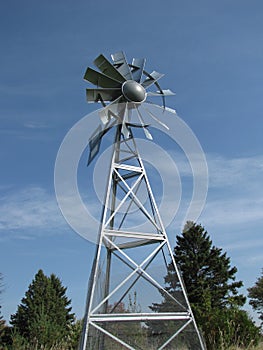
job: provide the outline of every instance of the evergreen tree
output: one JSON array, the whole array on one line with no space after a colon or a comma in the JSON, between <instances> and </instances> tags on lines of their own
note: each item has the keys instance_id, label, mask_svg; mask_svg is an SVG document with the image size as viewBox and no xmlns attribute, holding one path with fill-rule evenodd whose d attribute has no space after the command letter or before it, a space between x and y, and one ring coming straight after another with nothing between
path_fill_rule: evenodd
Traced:
<instances>
[{"instance_id":1,"label":"evergreen tree","mask_svg":"<svg viewBox=\"0 0 263 350\"><path fill-rule=\"evenodd\" d=\"M0 304L0 346L2 343L2 337L4 332L5 326L5 320L4 322L1 310L2 306ZM0 274L0 295L2 294L3 290L3 282L2 284L3 276L1 272Z\"/></svg>"},{"instance_id":2,"label":"evergreen tree","mask_svg":"<svg viewBox=\"0 0 263 350\"><path fill-rule=\"evenodd\" d=\"M248 295L251 299L249 302L253 309L258 312L259 316L259 317L262 322L261 324L263 324L263 268L261 277L257 280L254 286L248 289L249 294Z\"/></svg>"},{"instance_id":3,"label":"evergreen tree","mask_svg":"<svg viewBox=\"0 0 263 350\"><path fill-rule=\"evenodd\" d=\"M194 313L197 323L203 332L208 349L217 349L221 346L222 334L230 343L235 341L237 346L240 339L248 344L253 338L254 334L259 334L258 328L254 324L245 312L239 309L245 302L245 297L237 292L242 285L242 281L235 281L235 276L237 271L237 267L231 267L230 260L222 250L214 246L207 232L202 226L192 222L187 222L181 235L176 236L177 244L174 249L174 257L186 287L188 298ZM168 272L165 277L166 289L170 293L178 300L181 292L178 280L175 276L173 266L171 263L168 267ZM152 305L151 309L157 312L170 311L178 311L171 307L171 303L166 297L165 293L162 293L163 297L162 303ZM249 329L246 333L236 335L235 331ZM245 322L250 327L244 327ZM248 331L253 335L249 336ZM242 321L242 325L237 323ZM253 329L254 333L250 331Z\"/></svg>"},{"instance_id":4,"label":"evergreen tree","mask_svg":"<svg viewBox=\"0 0 263 350\"><path fill-rule=\"evenodd\" d=\"M61 341L67 335L74 320L74 314L71 313L70 301L65 294L67 288L63 287L61 281L53 274L49 277L45 276L42 270L39 270L29 287L15 314L11 316L11 323L19 334L31 342L42 345L50 345L58 341Z\"/></svg>"},{"instance_id":5,"label":"evergreen tree","mask_svg":"<svg viewBox=\"0 0 263 350\"><path fill-rule=\"evenodd\" d=\"M3 288L2 282L3 278L2 273L0 273L0 296L2 294ZM1 311L2 306L0 304L0 323L2 321L3 317Z\"/></svg>"},{"instance_id":6,"label":"evergreen tree","mask_svg":"<svg viewBox=\"0 0 263 350\"><path fill-rule=\"evenodd\" d=\"M176 236L177 244L174 250L174 258L181 272L187 291L189 300L194 310L210 307L215 308L221 308L225 306L237 305L242 306L245 302L245 297L238 294L238 289L243 285L242 281L235 281L237 268L230 265L230 259L221 249L214 246L207 232L202 226L192 222L188 222L185 226L181 236ZM167 284L173 278L168 272L166 279Z\"/></svg>"}]
</instances>

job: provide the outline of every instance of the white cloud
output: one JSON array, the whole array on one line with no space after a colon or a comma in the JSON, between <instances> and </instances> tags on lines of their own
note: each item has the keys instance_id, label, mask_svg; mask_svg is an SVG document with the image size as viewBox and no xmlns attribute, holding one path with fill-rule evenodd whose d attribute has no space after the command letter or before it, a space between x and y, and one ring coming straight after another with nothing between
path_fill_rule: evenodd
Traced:
<instances>
[{"instance_id":1,"label":"white cloud","mask_svg":"<svg viewBox=\"0 0 263 350\"><path fill-rule=\"evenodd\" d=\"M214 156L210 154L207 158L209 171L209 188L208 197L205 208L202 214L201 218L204 223L215 226L218 225L221 227L231 226L231 227L240 225L251 224L257 222L262 222L263 218L263 189L262 185L263 171L263 156L258 156L239 158L225 158L221 156Z\"/></svg>"},{"instance_id":2,"label":"white cloud","mask_svg":"<svg viewBox=\"0 0 263 350\"><path fill-rule=\"evenodd\" d=\"M249 225L263 221L263 190L261 184L263 168L263 156L231 159L220 156L207 155L208 160L210 179L210 186L208 198L205 208L198 222L202 222L206 226L233 229L237 227ZM0 201L0 232L36 229L43 230L49 230L68 227L61 214L54 195L39 186L31 186L20 190L9 188L2 188L3 195ZM164 198L161 210L164 220L166 214L180 204L179 211L175 218L178 223L185 215L190 201L189 193L183 193L186 188L182 187L182 199L177 198L180 194L180 182L179 178L168 176L162 174L162 179L168 188L168 198ZM95 220L99 218L100 205L97 197L95 206L94 199L83 192L83 199L87 209L91 211L91 215ZM178 156L179 164L175 162L179 175L181 179L190 175L188 161ZM78 225L86 222L79 212L78 208L71 204L68 197L70 211ZM163 157L156 157L156 169L164 169L166 173L170 171L165 166ZM152 183L154 193L156 184ZM92 181L101 183L97 178ZM94 224L90 223L90 227L94 228ZM178 182L176 188L174 182ZM153 177L153 182L157 180Z\"/></svg>"},{"instance_id":3,"label":"white cloud","mask_svg":"<svg viewBox=\"0 0 263 350\"><path fill-rule=\"evenodd\" d=\"M76 201L69 193L65 193L64 203L66 201L67 212L71 219L69 222L69 217L63 217L56 200L55 194L51 194L45 189L39 186L30 186L19 190L15 188L2 188L2 192L6 193L0 198L0 233L2 239L11 238L30 239L37 236L64 232L72 227L75 232L79 233L84 237L92 241L97 241L97 236L93 234L98 230L101 211L101 206L95 205L92 197L88 200L82 199L87 203L76 205ZM89 210L93 211L90 214Z\"/></svg>"},{"instance_id":4,"label":"white cloud","mask_svg":"<svg viewBox=\"0 0 263 350\"><path fill-rule=\"evenodd\" d=\"M215 227L217 224L220 227L234 226L250 224L263 221L263 189L262 185L263 173L263 155L247 157L228 158L221 156L208 153L207 158L209 177L209 189L206 204L203 212L200 218L203 223ZM187 159L182 157L180 154L174 154L174 160L181 178L190 178L192 174ZM159 168L167 172L171 169L166 167L162 157L156 157L159 164ZM182 204L188 196L184 191L190 190L191 184L187 183L186 187L182 187ZM170 199L169 197L169 205L173 205Z\"/></svg>"},{"instance_id":5,"label":"white cloud","mask_svg":"<svg viewBox=\"0 0 263 350\"><path fill-rule=\"evenodd\" d=\"M49 194L46 190L40 187L35 187L31 186L22 190L18 190L14 189L10 190L3 195L0 201L0 231L12 231L30 229L45 229L45 230L57 228L63 226L63 219L59 211L54 195Z\"/></svg>"},{"instance_id":6,"label":"white cloud","mask_svg":"<svg viewBox=\"0 0 263 350\"><path fill-rule=\"evenodd\" d=\"M36 82L28 83L20 83L16 82L16 84L0 84L0 93L5 95L14 96L36 97L40 97L42 98L47 96L54 95L59 91L59 87L61 87L58 83L51 85L48 86L48 90L44 85L44 83L40 84L39 82L35 83Z\"/></svg>"},{"instance_id":7,"label":"white cloud","mask_svg":"<svg viewBox=\"0 0 263 350\"><path fill-rule=\"evenodd\" d=\"M29 121L27 122L25 122L24 125L25 128L34 129L45 129L50 127L48 125L43 123L44 122Z\"/></svg>"},{"instance_id":8,"label":"white cloud","mask_svg":"<svg viewBox=\"0 0 263 350\"><path fill-rule=\"evenodd\" d=\"M204 222L222 226L237 225L259 221L263 221L263 198L256 198L259 196L251 194L251 198L245 197L245 198L238 194L237 193L238 199L232 196L229 198L226 191L224 196L217 198L209 199L206 204L204 211L202 215Z\"/></svg>"},{"instance_id":9,"label":"white cloud","mask_svg":"<svg viewBox=\"0 0 263 350\"><path fill-rule=\"evenodd\" d=\"M224 248L228 250L245 250L253 248L258 248L263 247L263 237L260 239L248 240L241 240L237 242L232 243L225 245L225 247ZM263 258L262 254L261 254L259 259L259 256L255 256L251 257L251 260L255 261L257 260L263 260Z\"/></svg>"},{"instance_id":10,"label":"white cloud","mask_svg":"<svg viewBox=\"0 0 263 350\"><path fill-rule=\"evenodd\" d=\"M255 254L254 256L254 254L250 256L249 257L247 261L250 265L261 266L263 265L263 258L262 253L258 254ZM263 242L262 241L260 247L262 247L263 246Z\"/></svg>"},{"instance_id":11,"label":"white cloud","mask_svg":"<svg viewBox=\"0 0 263 350\"><path fill-rule=\"evenodd\" d=\"M221 156L208 154L207 158L209 171L210 184L209 185L210 188L215 188L231 186L237 187L243 185L250 188L255 186L254 180L259 185L259 180L263 178L263 156L240 157L238 158L225 158Z\"/></svg>"}]
</instances>

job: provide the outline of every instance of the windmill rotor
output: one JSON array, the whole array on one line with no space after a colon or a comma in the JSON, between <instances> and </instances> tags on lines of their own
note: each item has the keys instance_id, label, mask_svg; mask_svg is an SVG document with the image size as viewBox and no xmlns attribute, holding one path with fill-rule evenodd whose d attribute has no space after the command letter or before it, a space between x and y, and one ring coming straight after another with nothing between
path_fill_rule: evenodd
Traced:
<instances>
[{"instance_id":1,"label":"windmill rotor","mask_svg":"<svg viewBox=\"0 0 263 350\"><path fill-rule=\"evenodd\" d=\"M133 58L132 63L128 63L124 53L122 51L111 55L112 63L105 56L101 54L94 60L94 65L98 68L99 72L88 66L83 79L96 86L95 88L86 88L86 95L88 103L96 103L100 102L103 108L98 112L104 128L98 128L97 132L91 138L89 143L90 147L90 153L88 163L89 165L99 152L102 137L106 134L109 129L118 124L122 124L121 132L124 138L129 138L131 134L131 127L138 127L142 128L147 139L154 139L148 130L149 124L144 122L141 110L145 112L154 120L164 127L168 128L165 124L148 109L142 107L149 97L162 97L162 109L166 109L165 102L165 97L175 94L169 89L163 90L158 81L165 75L155 71L148 73L145 69L146 58ZM131 122L131 114L134 109L136 113L137 122ZM157 87L157 91L147 91L153 86Z\"/></svg>"}]
</instances>

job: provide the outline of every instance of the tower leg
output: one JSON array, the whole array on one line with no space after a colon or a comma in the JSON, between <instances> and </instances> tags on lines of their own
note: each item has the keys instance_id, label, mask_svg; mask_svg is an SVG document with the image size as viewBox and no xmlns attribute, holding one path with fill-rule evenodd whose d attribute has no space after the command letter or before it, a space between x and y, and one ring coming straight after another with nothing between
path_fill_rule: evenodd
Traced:
<instances>
[{"instance_id":1,"label":"tower leg","mask_svg":"<svg viewBox=\"0 0 263 350\"><path fill-rule=\"evenodd\" d=\"M117 131L103 210L99 235L99 242L97 246L90 281L80 350L154 349L183 349L206 350L195 321L181 276L174 259L164 226L142 161L133 138L125 139L121 136L120 127ZM165 277L168 273L172 273L173 279L173 289L166 284Z\"/></svg>"}]
</instances>

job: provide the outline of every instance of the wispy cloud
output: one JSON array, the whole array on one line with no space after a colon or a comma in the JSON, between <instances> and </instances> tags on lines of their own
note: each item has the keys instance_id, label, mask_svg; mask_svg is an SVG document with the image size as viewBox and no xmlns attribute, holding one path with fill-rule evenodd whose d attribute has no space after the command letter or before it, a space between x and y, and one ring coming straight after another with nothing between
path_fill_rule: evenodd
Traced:
<instances>
[{"instance_id":1,"label":"wispy cloud","mask_svg":"<svg viewBox=\"0 0 263 350\"><path fill-rule=\"evenodd\" d=\"M52 87L49 83L48 88L44 85L43 81L41 84L39 81L37 83L33 82L26 83L16 82L17 83L13 85L11 84L0 84L0 94L4 95L5 96L11 96L34 97L45 97L54 95L61 91L63 88L63 86L57 82L52 85Z\"/></svg>"},{"instance_id":2,"label":"wispy cloud","mask_svg":"<svg viewBox=\"0 0 263 350\"><path fill-rule=\"evenodd\" d=\"M45 129L51 127L46 124L42 122L33 121L29 121L24 123L24 127L30 129Z\"/></svg>"},{"instance_id":3,"label":"wispy cloud","mask_svg":"<svg viewBox=\"0 0 263 350\"><path fill-rule=\"evenodd\" d=\"M208 165L210 177L210 188L205 208L199 220L206 226L223 228L225 230L236 228L241 226L246 227L257 222L263 222L263 190L261 185L263 168L263 156L232 159L208 155ZM9 231L16 232L21 231L25 236L25 230L36 229L45 231L54 229L65 228L67 225L59 210L54 194L39 186L30 186L24 189L2 188L4 194L0 200L0 231L5 232ZM185 198L184 187L180 188L180 179L169 176L164 176L165 186L168 186L168 190L164 191L166 197L162 201L161 211L165 223L166 216L171 217L179 210L175 217L177 222L185 216L191 197L188 192ZM69 196L67 208L78 225L87 227L87 220L82 216L83 210L89 210L90 215L95 220L89 223L90 227L98 224L99 215L101 208L98 199L103 199L103 194L98 191L96 200L90 195L85 198L86 192L80 191L85 205L80 209L73 205ZM177 165L179 176L184 177L190 177L189 165L185 164L187 160L177 157L181 161ZM93 186L98 185L97 189L103 187L101 179L102 174L97 170ZM157 157L157 168L162 169L165 165L161 157ZM153 190L157 184L152 183ZM153 183L157 179L153 177ZM159 192L157 197L163 194Z\"/></svg>"},{"instance_id":4,"label":"wispy cloud","mask_svg":"<svg viewBox=\"0 0 263 350\"><path fill-rule=\"evenodd\" d=\"M253 248L259 248L263 247L263 237L259 239L249 240L243 240L225 245L225 249L230 250L247 250ZM255 257L251 257L251 260L255 261L256 260L260 257L256 256L253 256ZM262 261L263 258L262 253L260 256Z\"/></svg>"},{"instance_id":5,"label":"wispy cloud","mask_svg":"<svg viewBox=\"0 0 263 350\"><path fill-rule=\"evenodd\" d=\"M0 200L0 234L2 239L13 238L17 238L25 240L40 236L50 234L59 234L66 231L72 227L74 231L91 241L97 242L97 236L93 234L98 231L101 206L95 205L92 197L88 200L83 199L86 203L81 201L76 204L76 200L75 196L71 196L68 191L65 196L63 200L64 206L63 216L61 213L56 199L55 194L49 192L41 186L29 186L23 189L19 189L12 187L2 187L3 194Z\"/></svg>"},{"instance_id":6,"label":"wispy cloud","mask_svg":"<svg viewBox=\"0 0 263 350\"><path fill-rule=\"evenodd\" d=\"M220 225L238 225L252 223L263 220L263 190L262 186L263 172L263 156L257 156L240 158L224 158L220 156L216 156L208 155L208 159L209 175L210 181L208 198L203 216L204 220L207 222Z\"/></svg>"},{"instance_id":7,"label":"wispy cloud","mask_svg":"<svg viewBox=\"0 0 263 350\"><path fill-rule=\"evenodd\" d=\"M262 266L263 260L263 258L262 253L261 253L254 255L250 255L248 259L247 258L247 262L251 265L258 266ZM262 249L263 243L262 241L260 246Z\"/></svg>"},{"instance_id":8,"label":"wispy cloud","mask_svg":"<svg viewBox=\"0 0 263 350\"><path fill-rule=\"evenodd\" d=\"M250 189L256 185L260 185L260 183L263 178L263 156L240 157L238 158L225 158L221 156L217 155L208 155L207 158L209 169L210 184L210 188L225 188L231 186L238 187L244 185Z\"/></svg>"},{"instance_id":9,"label":"wispy cloud","mask_svg":"<svg viewBox=\"0 0 263 350\"><path fill-rule=\"evenodd\" d=\"M226 226L233 225L239 225L263 220L263 198L257 198L261 195L251 194L250 199L246 196L243 197L242 194L236 194L237 198L233 196L228 197L227 190L224 195L221 194L220 198L212 198L207 201L202 217L207 223L211 223L214 225Z\"/></svg>"},{"instance_id":10,"label":"wispy cloud","mask_svg":"<svg viewBox=\"0 0 263 350\"><path fill-rule=\"evenodd\" d=\"M40 230L42 229L46 231L61 227L64 225L63 219L60 213L56 203L55 197L42 188L30 186L21 190L14 189L10 190L10 189L0 198L0 231L5 232L9 231L13 232L21 230L21 237L25 237L24 231L34 229Z\"/></svg>"}]
</instances>

